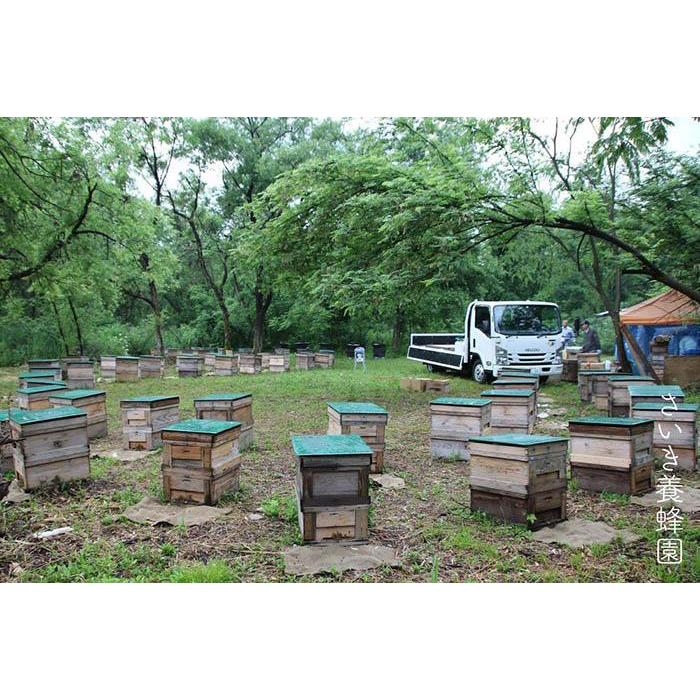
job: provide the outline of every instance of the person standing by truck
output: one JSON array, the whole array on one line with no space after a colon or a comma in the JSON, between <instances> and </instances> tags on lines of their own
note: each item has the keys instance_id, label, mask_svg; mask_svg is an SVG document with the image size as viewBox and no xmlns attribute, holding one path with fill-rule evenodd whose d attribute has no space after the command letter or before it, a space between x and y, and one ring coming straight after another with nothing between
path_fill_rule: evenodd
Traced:
<instances>
[{"instance_id":1,"label":"person standing by truck","mask_svg":"<svg viewBox=\"0 0 700 700\"><path fill-rule=\"evenodd\" d=\"M584 340L582 348L582 353L591 353L596 352L600 353L601 349L600 343L597 332L591 327L588 320L584 320L581 327L584 336Z\"/></svg>"},{"instance_id":2,"label":"person standing by truck","mask_svg":"<svg viewBox=\"0 0 700 700\"><path fill-rule=\"evenodd\" d=\"M562 342L560 347L563 349L572 344L575 338L574 330L568 325L568 320L564 319L562 322L562 326L561 337Z\"/></svg>"}]
</instances>

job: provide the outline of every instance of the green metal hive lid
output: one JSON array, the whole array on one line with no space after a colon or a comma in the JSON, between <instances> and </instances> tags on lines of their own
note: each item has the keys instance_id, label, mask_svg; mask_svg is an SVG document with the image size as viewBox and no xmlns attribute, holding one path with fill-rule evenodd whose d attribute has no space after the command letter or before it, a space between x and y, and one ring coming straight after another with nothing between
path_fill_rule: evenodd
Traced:
<instances>
[{"instance_id":1,"label":"green metal hive lid","mask_svg":"<svg viewBox=\"0 0 700 700\"><path fill-rule=\"evenodd\" d=\"M327 402L328 406L339 413L344 414L388 414L387 410L371 402Z\"/></svg>"},{"instance_id":2,"label":"green metal hive lid","mask_svg":"<svg viewBox=\"0 0 700 700\"><path fill-rule=\"evenodd\" d=\"M653 424L653 421L649 419L622 417L596 416L584 416L586 417L573 418L569 420L569 425L574 424L607 425L631 427L644 424Z\"/></svg>"},{"instance_id":3,"label":"green metal hive lid","mask_svg":"<svg viewBox=\"0 0 700 700\"><path fill-rule=\"evenodd\" d=\"M70 406L40 410L20 411L14 411L11 413L10 420L19 425L23 425L79 416L86 416L87 414L84 410Z\"/></svg>"},{"instance_id":4,"label":"green metal hive lid","mask_svg":"<svg viewBox=\"0 0 700 700\"><path fill-rule=\"evenodd\" d=\"M121 360L131 360L138 361L138 356L130 356L126 355L124 356L116 356L116 358L114 359Z\"/></svg>"},{"instance_id":5,"label":"green metal hive lid","mask_svg":"<svg viewBox=\"0 0 700 700\"><path fill-rule=\"evenodd\" d=\"M661 402L659 403L652 402L648 403L633 404L632 408L642 410L660 411L664 409L669 409L673 412L676 411L695 412L700 409L700 404L694 403L679 403L674 407L671 402Z\"/></svg>"},{"instance_id":6,"label":"green metal hive lid","mask_svg":"<svg viewBox=\"0 0 700 700\"><path fill-rule=\"evenodd\" d=\"M132 402L147 403L152 403L163 400L175 399L179 400L179 396L175 395L144 395L146 396L141 396L123 399L121 399L120 403L128 403Z\"/></svg>"},{"instance_id":7,"label":"green metal hive lid","mask_svg":"<svg viewBox=\"0 0 700 700\"><path fill-rule=\"evenodd\" d=\"M222 393L214 393L193 399L195 402L200 401L231 401L253 396L252 393L248 392L232 393Z\"/></svg>"},{"instance_id":8,"label":"green metal hive lid","mask_svg":"<svg viewBox=\"0 0 700 700\"><path fill-rule=\"evenodd\" d=\"M534 394L534 390L503 390L498 389L494 390L490 390L481 392L480 396L485 396L524 397L528 397Z\"/></svg>"},{"instance_id":9,"label":"green metal hive lid","mask_svg":"<svg viewBox=\"0 0 700 700\"><path fill-rule=\"evenodd\" d=\"M52 391L54 392L62 388L66 388L66 384L61 382L55 382L49 384L49 383L39 386L34 387L20 388L16 390L18 394L30 395L43 392Z\"/></svg>"},{"instance_id":10,"label":"green metal hive lid","mask_svg":"<svg viewBox=\"0 0 700 700\"><path fill-rule=\"evenodd\" d=\"M105 390L87 389L78 389L52 394L51 398L58 398L71 400L91 397L101 395L106 395Z\"/></svg>"},{"instance_id":11,"label":"green metal hive lid","mask_svg":"<svg viewBox=\"0 0 700 700\"><path fill-rule=\"evenodd\" d=\"M30 360L28 361L30 362L60 362L60 358L34 358Z\"/></svg>"},{"instance_id":12,"label":"green metal hive lid","mask_svg":"<svg viewBox=\"0 0 700 700\"><path fill-rule=\"evenodd\" d=\"M564 437L559 437L529 434L511 433L513 434L506 434L469 437L469 442L475 442L527 447L532 446L564 442L568 443L568 438Z\"/></svg>"},{"instance_id":13,"label":"green metal hive lid","mask_svg":"<svg viewBox=\"0 0 700 700\"><path fill-rule=\"evenodd\" d=\"M618 374L613 377L609 377L608 381L616 382L621 381L631 381L629 380L648 382L654 382L654 379L650 377L634 375Z\"/></svg>"},{"instance_id":14,"label":"green metal hive lid","mask_svg":"<svg viewBox=\"0 0 700 700\"><path fill-rule=\"evenodd\" d=\"M18 374L19 379L38 379L48 377L55 377L55 371L30 371Z\"/></svg>"},{"instance_id":15,"label":"green metal hive lid","mask_svg":"<svg viewBox=\"0 0 700 700\"><path fill-rule=\"evenodd\" d=\"M200 419L189 419L163 427L163 431L216 435L231 429L242 425L239 421L223 421Z\"/></svg>"},{"instance_id":16,"label":"green metal hive lid","mask_svg":"<svg viewBox=\"0 0 700 700\"><path fill-rule=\"evenodd\" d=\"M660 397L665 396L684 397L685 395L681 387L677 385L654 385L648 386L647 385L631 386L627 387L630 396L651 397Z\"/></svg>"},{"instance_id":17,"label":"green metal hive lid","mask_svg":"<svg viewBox=\"0 0 700 700\"><path fill-rule=\"evenodd\" d=\"M359 435L303 435L292 437L292 445L296 456L322 456L367 455L372 455L372 450Z\"/></svg>"},{"instance_id":18,"label":"green metal hive lid","mask_svg":"<svg viewBox=\"0 0 700 700\"><path fill-rule=\"evenodd\" d=\"M0 422L4 422L8 421L9 417L9 411L1 408L0 413Z\"/></svg>"},{"instance_id":19,"label":"green metal hive lid","mask_svg":"<svg viewBox=\"0 0 700 700\"><path fill-rule=\"evenodd\" d=\"M465 397L443 397L432 400L429 404L446 405L465 406L478 407L488 405L492 403L492 401L488 399L473 398Z\"/></svg>"}]
</instances>

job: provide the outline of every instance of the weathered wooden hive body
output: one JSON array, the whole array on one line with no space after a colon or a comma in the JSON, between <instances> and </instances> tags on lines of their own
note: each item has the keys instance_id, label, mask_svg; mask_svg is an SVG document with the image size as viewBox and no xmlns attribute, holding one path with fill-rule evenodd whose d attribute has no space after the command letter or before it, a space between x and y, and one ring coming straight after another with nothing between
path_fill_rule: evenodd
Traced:
<instances>
[{"instance_id":1,"label":"weathered wooden hive body","mask_svg":"<svg viewBox=\"0 0 700 700\"><path fill-rule=\"evenodd\" d=\"M218 376L232 376L238 373L238 355L228 354L217 354L215 357L214 373Z\"/></svg>"},{"instance_id":2,"label":"weathered wooden hive body","mask_svg":"<svg viewBox=\"0 0 700 700\"><path fill-rule=\"evenodd\" d=\"M652 490L654 484L652 446L654 421L634 418L599 416L588 416L569 420L571 477L576 480L581 489L597 492L605 491L631 495L638 495Z\"/></svg>"},{"instance_id":3,"label":"weathered wooden hive body","mask_svg":"<svg viewBox=\"0 0 700 700\"><path fill-rule=\"evenodd\" d=\"M102 356L100 360L100 374L103 379L116 379L116 356Z\"/></svg>"},{"instance_id":4,"label":"weathered wooden hive body","mask_svg":"<svg viewBox=\"0 0 700 700\"><path fill-rule=\"evenodd\" d=\"M293 436L292 441L296 462L296 489L300 529L304 543L320 543L327 542L352 543L368 541L369 474L373 451L359 435L309 435L311 436Z\"/></svg>"},{"instance_id":5,"label":"weathered wooden hive body","mask_svg":"<svg viewBox=\"0 0 700 700\"><path fill-rule=\"evenodd\" d=\"M165 370L165 360L164 356L154 355L149 355L147 356L140 356L138 363L139 379L155 378L163 378Z\"/></svg>"},{"instance_id":6,"label":"weathered wooden hive body","mask_svg":"<svg viewBox=\"0 0 700 700\"><path fill-rule=\"evenodd\" d=\"M503 521L522 524L534 529L565 520L567 481L566 468L567 438L514 433L489 436L476 436L470 439L470 506L472 510L484 512Z\"/></svg>"},{"instance_id":7,"label":"weathered wooden hive body","mask_svg":"<svg viewBox=\"0 0 700 700\"><path fill-rule=\"evenodd\" d=\"M352 434L361 436L373 451L371 470L374 474L383 472L385 444L385 430L388 419L388 412L383 408L373 403L367 402L328 402L328 435L348 435Z\"/></svg>"},{"instance_id":8,"label":"weathered wooden hive body","mask_svg":"<svg viewBox=\"0 0 700 700\"><path fill-rule=\"evenodd\" d=\"M50 408L49 396L66 389L65 383L61 382L53 382L53 383L17 389L17 404L20 409L25 410L41 410Z\"/></svg>"},{"instance_id":9,"label":"weathered wooden hive body","mask_svg":"<svg viewBox=\"0 0 700 700\"><path fill-rule=\"evenodd\" d=\"M631 415L633 405L644 403L656 403L665 402L671 407L675 404L677 405L685 401L685 395L681 387L677 385L640 384L627 386L629 413Z\"/></svg>"},{"instance_id":10,"label":"weathered wooden hive body","mask_svg":"<svg viewBox=\"0 0 700 700\"><path fill-rule=\"evenodd\" d=\"M241 424L240 430L239 445L241 451L246 449L254 443L254 423L252 399L252 394L248 392L240 393L215 393L200 397L194 399L195 414L198 419L206 419L224 421L235 421Z\"/></svg>"},{"instance_id":11,"label":"weathered wooden hive body","mask_svg":"<svg viewBox=\"0 0 700 700\"><path fill-rule=\"evenodd\" d=\"M314 354L314 365L322 369L328 369L333 367L335 362L335 352L333 351L322 350Z\"/></svg>"},{"instance_id":12,"label":"weathered wooden hive body","mask_svg":"<svg viewBox=\"0 0 700 700\"><path fill-rule=\"evenodd\" d=\"M693 471L697 469L697 453L698 441L697 420L699 404L677 403L675 408L668 402L634 404L632 408L633 418L654 420L653 447L654 456L662 461L680 469Z\"/></svg>"},{"instance_id":13,"label":"weathered wooden hive body","mask_svg":"<svg viewBox=\"0 0 700 700\"><path fill-rule=\"evenodd\" d=\"M50 405L54 407L71 406L85 411L87 418L87 430L89 440L107 436L106 392L94 389L78 389L52 394L49 398Z\"/></svg>"},{"instance_id":14,"label":"weathered wooden hive body","mask_svg":"<svg viewBox=\"0 0 700 700\"><path fill-rule=\"evenodd\" d=\"M296 370L309 370L315 368L315 356L313 352L307 351L298 351L296 354Z\"/></svg>"},{"instance_id":15,"label":"weathered wooden hive body","mask_svg":"<svg viewBox=\"0 0 700 700\"><path fill-rule=\"evenodd\" d=\"M491 400L491 430L492 434L503 433L532 433L534 429L536 404L536 393L530 389L522 390L503 390L495 389L481 392L481 397Z\"/></svg>"},{"instance_id":16,"label":"weathered wooden hive body","mask_svg":"<svg viewBox=\"0 0 700 700\"><path fill-rule=\"evenodd\" d=\"M87 416L84 410L72 407L62 407L40 410L20 411L12 410L10 417L11 436L14 441L13 454L14 469L18 480L23 489L32 490L56 480L66 482L88 478L90 474L90 464L87 428Z\"/></svg>"},{"instance_id":17,"label":"weathered wooden hive body","mask_svg":"<svg viewBox=\"0 0 700 700\"><path fill-rule=\"evenodd\" d=\"M239 448L240 422L192 419L169 425L162 433L163 451L162 472L164 497L170 502L214 505L227 493L238 490L239 486L241 458Z\"/></svg>"},{"instance_id":18,"label":"weathered wooden hive body","mask_svg":"<svg viewBox=\"0 0 700 700\"><path fill-rule=\"evenodd\" d=\"M44 384L48 384L50 385L57 381L62 381L56 379L55 372L48 370L50 371L33 371L23 372L18 375L19 387L22 388L26 388L30 386L38 386Z\"/></svg>"},{"instance_id":19,"label":"weathered wooden hive body","mask_svg":"<svg viewBox=\"0 0 700 700\"><path fill-rule=\"evenodd\" d=\"M430 433L431 453L433 457L450 458L468 460L470 456L469 449L469 439L474 436L482 435L490 427L491 413L491 400L487 399L452 397L441 397L430 402Z\"/></svg>"},{"instance_id":20,"label":"weathered wooden hive body","mask_svg":"<svg viewBox=\"0 0 700 700\"><path fill-rule=\"evenodd\" d=\"M289 353L281 354L275 353L269 357L269 368L272 373L280 373L289 371L290 363L290 357Z\"/></svg>"},{"instance_id":21,"label":"weathered wooden hive body","mask_svg":"<svg viewBox=\"0 0 700 700\"><path fill-rule=\"evenodd\" d=\"M117 382L136 382L139 378L139 358L134 356L117 356L115 359L115 378Z\"/></svg>"},{"instance_id":22,"label":"weathered wooden hive body","mask_svg":"<svg viewBox=\"0 0 700 700\"><path fill-rule=\"evenodd\" d=\"M250 352L239 352L239 372L242 374L255 374L261 372L261 355Z\"/></svg>"},{"instance_id":23,"label":"weathered wooden hive body","mask_svg":"<svg viewBox=\"0 0 700 700\"><path fill-rule=\"evenodd\" d=\"M88 359L79 358L67 358L63 360L63 377L68 389L93 389L95 386L95 377L94 362Z\"/></svg>"},{"instance_id":24,"label":"weathered wooden hive body","mask_svg":"<svg viewBox=\"0 0 700 700\"><path fill-rule=\"evenodd\" d=\"M607 404L608 415L612 417L630 417L630 398L626 387L630 386L654 384L654 380L650 377L630 375L617 374L608 377L607 381L608 389L608 406Z\"/></svg>"},{"instance_id":25,"label":"weathered wooden hive body","mask_svg":"<svg viewBox=\"0 0 700 700\"><path fill-rule=\"evenodd\" d=\"M125 449L140 450L152 450L162 445L161 432L166 426L179 421L179 396L172 396L152 395L123 399L120 403L122 422L123 441Z\"/></svg>"},{"instance_id":26,"label":"weathered wooden hive body","mask_svg":"<svg viewBox=\"0 0 700 700\"><path fill-rule=\"evenodd\" d=\"M196 354L179 354L177 357L177 370L179 378L190 377L198 377L202 375L204 363L203 358Z\"/></svg>"},{"instance_id":27,"label":"weathered wooden hive body","mask_svg":"<svg viewBox=\"0 0 700 700\"><path fill-rule=\"evenodd\" d=\"M538 377L521 375L519 376L509 376L501 377L501 376L492 383L493 389L500 390L531 390L535 392L535 399L539 390L539 381Z\"/></svg>"},{"instance_id":28,"label":"weathered wooden hive body","mask_svg":"<svg viewBox=\"0 0 700 700\"><path fill-rule=\"evenodd\" d=\"M27 365L30 372L35 371L49 371L53 372L55 381L62 381L62 368L60 359L57 358L53 359L33 359L28 361Z\"/></svg>"}]
</instances>

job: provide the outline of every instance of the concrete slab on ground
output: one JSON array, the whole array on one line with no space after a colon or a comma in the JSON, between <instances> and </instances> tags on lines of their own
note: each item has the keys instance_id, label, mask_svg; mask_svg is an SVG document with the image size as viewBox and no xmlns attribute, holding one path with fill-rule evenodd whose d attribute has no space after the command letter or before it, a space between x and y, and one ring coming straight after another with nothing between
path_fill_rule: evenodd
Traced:
<instances>
[{"instance_id":1,"label":"concrete slab on ground","mask_svg":"<svg viewBox=\"0 0 700 700\"><path fill-rule=\"evenodd\" d=\"M370 481L384 488L391 489L405 489L405 479L389 474L370 474Z\"/></svg>"},{"instance_id":2,"label":"concrete slab on ground","mask_svg":"<svg viewBox=\"0 0 700 700\"><path fill-rule=\"evenodd\" d=\"M583 519L574 518L552 526L543 528L533 533L533 539L540 542L561 544L576 548L596 544L608 544L619 538L626 544L640 539L641 538L628 530L618 530L600 521L591 521Z\"/></svg>"},{"instance_id":3,"label":"concrete slab on ground","mask_svg":"<svg viewBox=\"0 0 700 700\"><path fill-rule=\"evenodd\" d=\"M662 506L667 509L672 506L675 506L685 513L696 513L700 512L700 489L687 487L682 489L682 493L679 496L681 502L666 501L662 503L658 503L658 492L652 492L640 497L631 497L630 503L657 510Z\"/></svg>"},{"instance_id":4,"label":"concrete slab on ground","mask_svg":"<svg viewBox=\"0 0 700 700\"><path fill-rule=\"evenodd\" d=\"M312 575L327 572L341 572L349 570L363 571L383 566L400 567L401 563L393 549L384 546L368 544L362 545L347 545L329 544L327 545L318 545L294 546L284 551L285 573L296 575Z\"/></svg>"},{"instance_id":5,"label":"concrete slab on ground","mask_svg":"<svg viewBox=\"0 0 700 700\"><path fill-rule=\"evenodd\" d=\"M169 504L164 505L148 495L135 505L128 508L123 514L127 519L140 524L153 525L168 524L173 526L183 524L187 526L205 524L231 512L231 508L219 508L208 506L180 506Z\"/></svg>"}]
</instances>

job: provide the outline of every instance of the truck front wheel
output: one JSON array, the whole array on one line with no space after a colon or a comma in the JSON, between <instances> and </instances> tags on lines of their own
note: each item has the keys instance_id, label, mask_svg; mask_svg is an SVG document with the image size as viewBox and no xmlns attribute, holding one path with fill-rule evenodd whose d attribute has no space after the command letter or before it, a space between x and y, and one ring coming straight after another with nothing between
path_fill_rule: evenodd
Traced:
<instances>
[{"instance_id":1,"label":"truck front wheel","mask_svg":"<svg viewBox=\"0 0 700 700\"><path fill-rule=\"evenodd\" d=\"M473 362L471 368L471 373L472 379L476 382L480 384L484 384L489 382L491 374L490 372L486 371L481 360L477 358Z\"/></svg>"}]
</instances>

